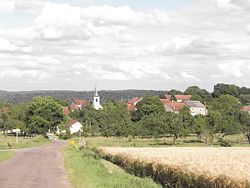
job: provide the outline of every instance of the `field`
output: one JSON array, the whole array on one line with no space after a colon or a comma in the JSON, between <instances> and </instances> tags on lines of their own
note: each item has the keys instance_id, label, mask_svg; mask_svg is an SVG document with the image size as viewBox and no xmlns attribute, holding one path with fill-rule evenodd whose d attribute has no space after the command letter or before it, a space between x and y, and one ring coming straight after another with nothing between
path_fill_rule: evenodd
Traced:
<instances>
[{"instance_id":1,"label":"field","mask_svg":"<svg viewBox=\"0 0 250 188\"><path fill-rule=\"evenodd\" d=\"M149 178L139 178L132 175L128 174L123 170L115 165L105 160L100 159L93 151L86 149L80 150L70 147L66 147L63 152L65 161L65 166L67 170L70 180L72 184L75 188L108 188L128 188L132 187L141 188L160 188L160 186L153 182L153 180Z\"/></svg>"},{"instance_id":2,"label":"field","mask_svg":"<svg viewBox=\"0 0 250 188\"><path fill-rule=\"evenodd\" d=\"M42 136L36 136L35 138L27 139L23 139L23 137L19 137L18 143L16 143L16 138L13 136L9 136L5 137L4 135L0 135L0 149L5 149L9 148L11 149L22 148L39 146L40 145L50 143L48 142L50 141Z\"/></svg>"},{"instance_id":3,"label":"field","mask_svg":"<svg viewBox=\"0 0 250 188\"><path fill-rule=\"evenodd\" d=\"M250 187L250 156L250 148L246 148L240 147L236 148L206 147L201 148L193 147L189 147L147 148L104 147L99 149L99 154L104 158L122 167L129 172L142 177L148 176L153 178L157 182L159 182L164 187L239 187Z\"/></svg>"}]
</instances>

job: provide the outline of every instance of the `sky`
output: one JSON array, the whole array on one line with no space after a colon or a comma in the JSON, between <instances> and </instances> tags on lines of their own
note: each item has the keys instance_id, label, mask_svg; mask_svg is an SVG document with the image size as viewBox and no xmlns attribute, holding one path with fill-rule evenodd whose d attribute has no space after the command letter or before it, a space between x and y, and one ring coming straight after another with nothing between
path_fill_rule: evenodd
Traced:
<instances>
[{"instance_id":1,"label":"sky","mask_svg":"<svg viewBox=\"0 0 250 188\"><path fill-rule=\"evenodd\" d=\"M99 89L111 90L128 89L146 89L169 90L173 88L183 90L189 86L196 85L211 91L216 83L231 83L243 86L250 87L250 0L118 0L0 0L0 90L20 91L25 90L92 90L97 83Z\"/></svg>"}]
</instances>

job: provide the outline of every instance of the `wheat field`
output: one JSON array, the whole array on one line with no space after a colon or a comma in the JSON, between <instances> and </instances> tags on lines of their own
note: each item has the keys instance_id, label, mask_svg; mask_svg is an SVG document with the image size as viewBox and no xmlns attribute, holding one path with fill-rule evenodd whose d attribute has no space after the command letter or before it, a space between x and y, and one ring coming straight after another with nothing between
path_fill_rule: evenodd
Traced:
<instances>
[{"instance_id":1,"label":"wheat field","mask_svg":"<svg viewBox=\"0 0 250 188\"><path fill-rule=\"evenodd\" d=\"M141 163L156 165L160 165L168 167L175 169L179 172L186 175L191 174L197 177L204 177L206 180L213 181L221 179L224 185L218 187L248 187L250 180L250 148L212 148L208 147L200 148L192 148L188 147L184 148L175 147L169 148L124 148L104 147L99 149L103 156L108 156L115 161L114 158L126 161L125 168L129 163L131 161ZM233 186L225 186L232 183L234 182Z\"/></svg>"}]
</instances>

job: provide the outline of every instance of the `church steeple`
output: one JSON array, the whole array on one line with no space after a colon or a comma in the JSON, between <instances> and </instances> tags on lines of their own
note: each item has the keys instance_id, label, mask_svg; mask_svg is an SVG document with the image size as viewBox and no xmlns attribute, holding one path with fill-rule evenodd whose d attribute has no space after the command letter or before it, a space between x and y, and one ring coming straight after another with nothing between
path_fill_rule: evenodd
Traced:
<instances>
[{"instance_id":1,"label":"church steeple","mask_svg":"<svg viewBox=\"0 0 250 188\"><path fill-rule=\"evenodd\" d=\"M96 85L94 91L93 104L95 109L97 110L102 109L102 107L100 103L100 97L98 93L98 92Z\"/></svg>"}]
</instances>

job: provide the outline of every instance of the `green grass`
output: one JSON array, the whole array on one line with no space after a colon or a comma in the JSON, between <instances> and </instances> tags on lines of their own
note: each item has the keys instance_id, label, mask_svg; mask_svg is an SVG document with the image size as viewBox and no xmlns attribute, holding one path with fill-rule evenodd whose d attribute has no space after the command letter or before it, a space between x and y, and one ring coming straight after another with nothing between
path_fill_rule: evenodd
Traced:
<instances>
[{"instance_id":1,"label":"green grass","mask_svg":"<svg viewBox=\"0 0 250 188\"><path fill-rule=\"evenodd\" d=\"M165 147L172 146L173 141L172 137L161 138L157 139L153 138L130 138L108 137L88 137L84 139L86 139L88 146L88 147L92 148L105 147ZM203 142L198 142L196 136L194 135L190 136L178 138L177 142L176 147L208 147L206 146L218 147L218 145L216 137L213 141L213 143L207 144ZM241 134L237 135L231 135L225 136L224 140L225 139L231 141L233 146L250 147L245 136Z\"/></svg>"},{"instance_id":2,"label":"green grass","mask_svg":"<svg viewBox=\"0 0 250 188\"><path fill-rule=\"evenodd\" d=\"M0 149L7 149L8 147L8 142L11 147L11 149L21 148L34 147L49 143L50 143L50 141L44 137L40 135L35 137L36 138L28 139L23 139L23 137L19 137L18 143L16 143L16 138L13 136L8 136L0 135Z\"/></svg>"},{"instance_id":3,"label":"green grass","mask_svg":"<svg viewBox=\"0 0 250 188\"><path fill-rule=\"evenodd\" d=\"M0 151L0 163L5 160L9 159L13 154L13 152L5 151Z\"/></svg>"},{"instance_id":4,"label":"green grass","mask_svg":"<svg viewBox=\"0 0 250 188\"><path fill-rule=\"evenodd\" d=\"M135 188L158 188L161 186L153 182L150 178L139 178L132 175L128 174L123 170L115 165L111 163L101 159L93 151L86 149L80 151L74 148L68 147L63 150L65 161L65 165L69 175L69 179L75 188Z\"/></svg>"}]
</instances>

